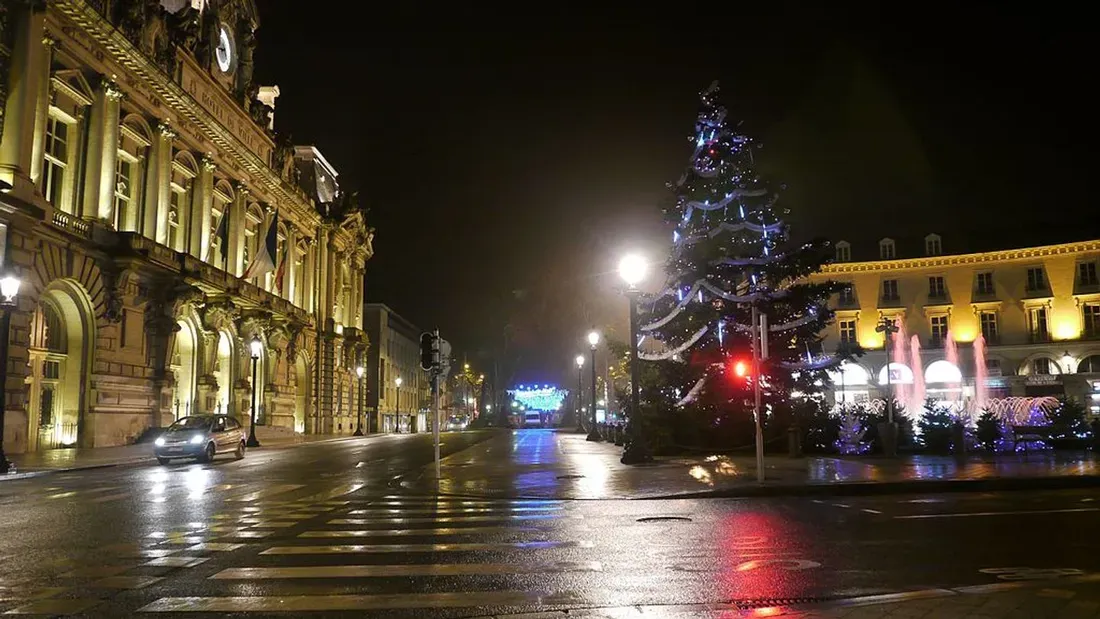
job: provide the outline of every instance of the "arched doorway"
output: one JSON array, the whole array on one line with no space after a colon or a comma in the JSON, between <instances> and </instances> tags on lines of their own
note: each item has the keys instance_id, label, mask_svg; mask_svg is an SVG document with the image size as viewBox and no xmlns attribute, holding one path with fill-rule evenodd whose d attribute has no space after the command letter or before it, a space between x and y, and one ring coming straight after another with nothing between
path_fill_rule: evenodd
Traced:
<instances>
[{"instance_id":1,"label":"arched doorway","mask_svg":"<svg viewBox=\"0 0 1100 619\"><path fill-rule=\"evenodd\" d=\"M59 280L52 283L42 294L30 323L29 372L26 381L27 387L28 423L27 434L29 451L73 446L85 441L83 427L90 348L87 343L93 340L89 304L86 294L76 285L65 280Z\"/></svg>"},{"instance_id":2,"label":"arched doorway","mask_svg":"<svg viewBox=\"0 0 1100 619\"><path fill-rule=\"evenodd\" d=\"M179 328L175 334L171 368L175 378L175 395L173 405L173 414L175 419L190 415L194 409L195 398L197 391L196 383L197 377L197 356L196 349L197 339L195 330L187 320L180 320L177 324Z\"/></svg>"},{"instance_id":3,"label":"arched doorway","mask_svg":"<svg viewBox=\"0 0 1100 619\"><path fill-rule=\"evenodd\" d=\"M215 375L218 386L213 411L220 414L236 413L230 409L231 401L232 377L231 373L233 353L232 340L228 334L223 331L218 334L215 369Z\"/></svg>"},{"instance_id":4,"label":"arched doorway","mask_svg":"<svg viewBox=\"0 0 1100 619\"><path fill-rule=\"evenodd\" d=\"M294 431L300 433L304 433L306 428L307 413L309 409L310 399L310 384L308 368L307 364L303 356L299 355L295 362L295 394L294 417Z\"/></svg>"}]
</instances>

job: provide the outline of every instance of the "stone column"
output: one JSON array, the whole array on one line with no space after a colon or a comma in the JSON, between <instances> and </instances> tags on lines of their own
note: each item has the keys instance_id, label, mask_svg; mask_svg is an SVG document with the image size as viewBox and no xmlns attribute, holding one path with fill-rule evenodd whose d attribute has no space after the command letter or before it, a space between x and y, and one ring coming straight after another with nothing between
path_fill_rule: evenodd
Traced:
<instances>
[{"instance_id":1,"label":"stone column","mask_svg":"<svg viewBox=\"0 0 1100 619\"><path fill-rule=\"evenodd\" d=\"M56 41L48 36L42 36L41 43L42 59L41 66L36 70L40 80L36 87L37 96L34 106L34 130L32 143L31 178L34 183L38 183L44 166L45 135L52 85L51 81L52 61Z\"/></svg>"},{"instance_id":2,"label":"stone column","mask_svg":"<svg viewBox=\"0 0 1100 619\"><path fill-rule=\"evenodd\" d=\"M159 243L167 245L168 228L167 223L171 173L171 145L176 133L165 123L159 123L156 129L152 144L149 149L150 154L147 163L146 184L144 192L143 235Z\"/></svg>"},{"instance_id":3,"label":"stone column","mask_svg":"<svg viewBox=\"0 0 1100 619\"><path fill-rule=\"evenodd\" d=\"M0 147L0 180L14 187L20 180L29 190L31 185L33 144L35 133L35 108L39 98L39 88L42 83L41 76L48 76L49 65L43 44L45 9L44 4L37 8L8 9L8 19L13 20L9 26L14 32L10 71L8 75L3 76L10 90L4 109L4 129Z\"/></svg>"},{"instance_id":4,"label":"stone column","mask_svg":"<svg viewBox=\"0 0 1100 619\"><path fill-rule=\"evenodd\" d=\"M304 286L303 297L304 309L308 312L312 313L316 312L316 307L314 302L316 297L315 290L315 276L316 254L318 245L315 238L307 239L303 270L304 278L302 284Z\"/></svg>"},{"instance_id":5,"label":"stone column","mask_svg":"<svg viewBox=\"0 0 1100 619\"><path fill-rule=\"evenodd\" d=\"M80 214L85 219L98 219L113 222L115 180L119 138L119 101L122 95L116 84L104 77L102 83L95 94L87 125L87 148L85 160L83 205Z\"/></svg>"},{"instance_id":6,"label":"stone column","mask_svg":"<svg viewBox=\"0 0 1100 619\"><path fill-rule=\"evenodd\" d=\"M293 292L296 288L296 276L295 263L297 260L297 230L294 224L288 221L286 224L287 231L285 245L286 250L285 255L282 259L287 263L283 266L284 272L284 278L281 296L289 301L293 304L294 298Z\"/></svg>"},{"instance_id":7,"label":"stone column","mask_svg":"<svg viewBox=\"0 0 1100 619\"><path fill-rule=\"evenodd\" d=\"M249 191L247 187L238 183L235 187L235 200L226 206L231 216L228 223L229 245L229 270L232 275L239 277L243 274L244 267L243 260L245 220Z\"/></svg>"},{"instance_id":8,"label":"stone column","mask_svg":"<svg viewBox=\"0 0 1100 619\"><path fill-rule=\"evenodd\" d=\"M210 254L211 234L211 211L213 199L213 173L216 166L212 158L204 156L201 162L199 173L193 184L192 214L189 224L189 253L200 260L207 260Z\"/></svg>"}]
</instances>

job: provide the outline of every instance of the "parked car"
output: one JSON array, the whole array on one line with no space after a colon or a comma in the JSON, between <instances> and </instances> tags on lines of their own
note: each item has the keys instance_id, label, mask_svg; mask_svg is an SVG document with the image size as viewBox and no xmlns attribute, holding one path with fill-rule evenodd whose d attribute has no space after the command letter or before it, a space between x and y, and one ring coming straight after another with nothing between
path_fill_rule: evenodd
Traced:
<instances>
[{"instance_id":1,"label":"parked car","mask_svg":"<svg viewBox=\"0 0 1100 619\"><path fill-rule=\"evenodd\" d=\"M176 458L194 458L204 462L210 462L219 453L233 453L238 460L245 456L245 436L241 426L234 418L224 415L195 415L181 418L167 428L165 432L154 441L154 454L160 464L166 464Z\"/></svg>"}]
</instances>

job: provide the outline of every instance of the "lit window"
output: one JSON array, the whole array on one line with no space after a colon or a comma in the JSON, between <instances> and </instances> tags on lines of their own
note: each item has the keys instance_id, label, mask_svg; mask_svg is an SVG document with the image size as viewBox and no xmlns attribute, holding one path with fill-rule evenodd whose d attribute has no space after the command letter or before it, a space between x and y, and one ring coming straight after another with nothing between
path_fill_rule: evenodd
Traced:
<instances>
[{"instance_id":1,"label":"lit window","mask_svg":"<svg viewBox=\"0 0 1100 619\"><path fill-rule=\"evenodd\" d=\"M69 211L69 205L62 200L68 163L68 152L67 143L69 128L64 121L51 115L47 120L42 179L42 193L45 199L55 207Z\"/></svg>"},{"instance_id":2,"label":"lit window","mask_svg":"<svg viewBox=\"0 0 1100 619\"><path fill-rule=\"evenodd\" d=\"M847 344L856 342L856 322L853 318L852 320L842 320L838 322L839 330L839 337L841 342Z\"/></svg>"},{"instance_id":3,"label":"lit window","mask_svg":"<svg viewBox=\"0 0 1100 619\"><path fill-rule=\"evenodd\" d=\"M932 342L933 346L942 346L946 340L948 329L948 317L944 315L931 316L930 322Z\"/></svg>"},{"instance_id":4,"label":"lit window","mask_svg":"<svg viewBox=\"0 0 1100 619\"><path fill-rule=\"evenodd\" d=\"M998 336L998 325L997 314L992 311L984 311L979 314L979 324L983 338L988 342L993 342L997 340Z\"/></svg>"}]
</instances>

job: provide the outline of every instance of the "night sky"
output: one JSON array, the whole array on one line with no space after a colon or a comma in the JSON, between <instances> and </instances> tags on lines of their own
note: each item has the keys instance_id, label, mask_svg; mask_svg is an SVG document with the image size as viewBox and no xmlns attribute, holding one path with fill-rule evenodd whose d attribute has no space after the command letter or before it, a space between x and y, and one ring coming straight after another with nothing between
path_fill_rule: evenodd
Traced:
<instances>
[{"instance_id":1,"label":"night sky","mask_svg":"<svg viewBox=\"0 0 1100 619\"><path fill-rule=\"evenodd\" d=\"M367 274L367 299L385 302L423 328L436 327L477 364L496 357L508 362L502 380L563 380L586 329L595 324L621 338L627 312L612 269L624 248L640 248L659 258L670 240L661 226L659 204L687 161L700 90L717 78L732 116L763 144L763 167L789 188L783 198L796 236L850 240L855 258L872 257L882 236L896 237L901 255L918 255L924 233L941 233L947 253L1098 238L1100 219L1085 185L1093 170L1094 52L1085 20L1028 6L1015 13L989 5L921 5L921 15L867 5L836 3L753 3L739 14L734 2L723 4L725 14L685 10L691 3L581 11L564 4L430 10L405 3L304 3L261 1L257 78L280 86L275 128L321 150L340 173L341 187L359 190L377 230Z\"/></svg>"}]
</instances>

